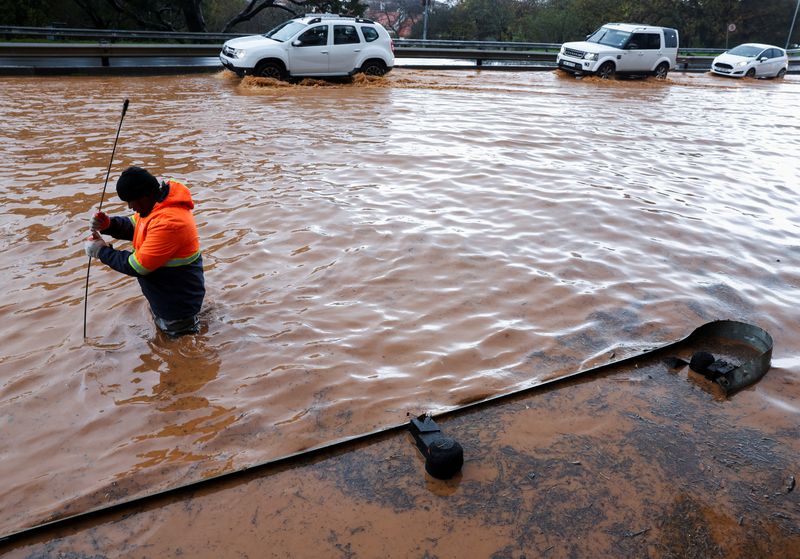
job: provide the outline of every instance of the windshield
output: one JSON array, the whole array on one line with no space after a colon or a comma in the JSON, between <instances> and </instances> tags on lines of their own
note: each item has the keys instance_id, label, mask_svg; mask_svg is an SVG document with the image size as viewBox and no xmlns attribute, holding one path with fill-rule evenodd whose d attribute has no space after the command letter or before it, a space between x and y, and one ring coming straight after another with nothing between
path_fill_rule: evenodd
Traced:
<instances>
[{"instance_id":1,"label":"windshield","mask_svg":"<svg viewBox=\"0 0 800 559\"><path fill-rule=\"evenodd\" d=\"M627 42L631 34L628 32L602 27L587 38L588 42L596 43L617 48L623 48Z\"/></svg>"},{"instance_id":2,"label":"windshield","mask_svg":"<svg viewBox=\"0 0 800 559\"><path fill-rule=\"evenodd\" d=\"M740 45L729 51L728 50L728 54L745 57L755 57L762 52L763 48L750 45Z\"/></svg>"},{"instance_id":3,"label":"windshield","mask_svg":"<svg viewBox=\"0 0 800 559\"><path fill-rule=\"evenodd\" d=\"M284 42L306 27L305 24L292 20L288 20L263 35L263 36L280 42Z\"/></svg>"}]
</instances>

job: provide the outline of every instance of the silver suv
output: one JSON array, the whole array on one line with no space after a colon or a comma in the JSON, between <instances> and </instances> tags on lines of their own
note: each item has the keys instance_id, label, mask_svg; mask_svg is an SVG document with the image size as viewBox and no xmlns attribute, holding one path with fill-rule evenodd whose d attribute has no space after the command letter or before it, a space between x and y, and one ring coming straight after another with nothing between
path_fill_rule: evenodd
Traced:
<instances>
[{"instance_id":1,"label":"silver suv","mask_svg":"<svg viewBox=\"0 0 800 559\"><path fill-rule=\"evenodd\" d=\"M394 64L393 43L386 30L379 24L367 19L340 16L333 14L308 14L304 17L288 20L265 34L236 38L224 43L220 58L223 65L241 77L248 75L267 77L283 80L292 77L314 77L347 76L360 72L370 75L382 75L391 70Z\"/></svg>"},{"instance_id":2,"label":"silver suv","mask_svg":"<svg viewBox=\"0 0 800 559\"><path fill-rule=\"evenodd\" d=\"M665 78L668 72L676 66L679 39L677 30L663 27L618 23L608 23L587 37L585 41L564 43L557 58L559 69L575 74L594 74L607 80L617 74L647 74Z\"/></svg>"}]
</instances>

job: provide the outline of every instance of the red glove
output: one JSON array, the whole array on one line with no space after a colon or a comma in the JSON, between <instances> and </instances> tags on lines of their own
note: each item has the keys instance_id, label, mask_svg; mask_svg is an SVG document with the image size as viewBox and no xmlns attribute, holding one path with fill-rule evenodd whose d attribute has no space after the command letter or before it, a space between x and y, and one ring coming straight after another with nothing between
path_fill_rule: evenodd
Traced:
<instances>
[{"instance_id":1,"label":"red glove","mask_svg":"<svg viewBox=\"0 0 800 559\"><path fill-rule=\"evenodd\" d=\"M90 227L92 231L102 231L106 229L111 225L111 221L108 215L101 211L97 211L91 219L91 227Z\"/></svg>"}]
</instances>

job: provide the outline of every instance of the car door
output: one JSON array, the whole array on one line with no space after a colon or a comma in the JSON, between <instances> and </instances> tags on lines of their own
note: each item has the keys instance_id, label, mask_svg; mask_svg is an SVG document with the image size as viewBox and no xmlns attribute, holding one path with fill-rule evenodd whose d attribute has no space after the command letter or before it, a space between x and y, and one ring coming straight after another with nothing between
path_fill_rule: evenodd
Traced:
<instances>
[{"instance_id":1,"label":"car door","mask_svg":"<svg viewBox=\"0 0 800 559\"><path fill-rule=\"evenodd\" d=\"M328 44L329 34L329 27L328 22L308 28L293 41L289 49L290 73L294 75L314 75L327 74L329 70L329 57L330 49Z\"/></svg>"},{"instance_id":2,"label":"car door","mask_svg":"<svg viewBox=\"0 0 800 559\"><path fill-rule=\"evenodd\" d=\"M769 67L766 75L771 77L776 75L781 67L782 61L782 55L780 50L775 48L771 48L767 53L768 59L767 63Z\"/></svg>"},{"instance_id":3,"label":"car door","mask_svg":"<svg viewBox=\"0 0 800 559\"><path fill-rule=\"evenodd\" d=\"M343 24L333 24L333 43L330 50L330 59L329 70L331 74L350 74L355 68L355 62L363 48L363 44L355 26Z\"/></svg>"},{"instance_id":4,"label":"car door","mask_svg":"<svg viewBox=\"0 0 800 559\"><path fill-rule=\"evenodd\" d=\"M660 34L655 32L649 33L640 32L638 33L633 33L625 48L625 52L622 56L620 60L622 64L618 66L618 70L624 72L649 72L653 69L660 53L661 45L661 38Z\"/></svg>"},{"instance_id":5,"label":"car door","mask_svg":"<svg viewBox=\"0 0 800 559\"><path fill-rule=\"evenodd\" d=\"M771 75L771 68L773 61L771 58L771 53L772 49L764 49L756 58L755 66L756 72L756 76L763 77Z\"/></svg>"}]
</instances>

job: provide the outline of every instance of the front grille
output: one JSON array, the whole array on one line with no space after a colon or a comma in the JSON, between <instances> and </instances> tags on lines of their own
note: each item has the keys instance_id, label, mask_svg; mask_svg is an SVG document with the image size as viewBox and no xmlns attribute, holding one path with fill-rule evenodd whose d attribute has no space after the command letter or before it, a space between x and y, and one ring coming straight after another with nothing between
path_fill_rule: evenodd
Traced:
<instances>
[{"instance_id":1,"label":"front grille","mask_svg":"<svg viewBox=\"0 0 800 559\"><path fill-rule=\"evenodd\" d=\"M227 56L232 57L232 56L234 49L228 46L224 46L223 50L223 54Z\"/></svg>"},{"instance_id":2,"label":"front grille","mask_svg":"<svg viewBox=\"0 0 800 559\"><path fill-rule=\"evenodd\" d=\"M723 63L717 63L714 65L715 69L725 71L731 71L733 68L733 66L729 64Z\"/></svg>"},{"instance_id":3,"label":"front grille","mask_svg":"<svg viewBox=\"0 0 800 559\"><path fill-rule=\"evenodd\" d=\"M564 53L567 56L582 59L585 53L583 51L567 48L565 48Z\"/></svg>"}]
</instances>

